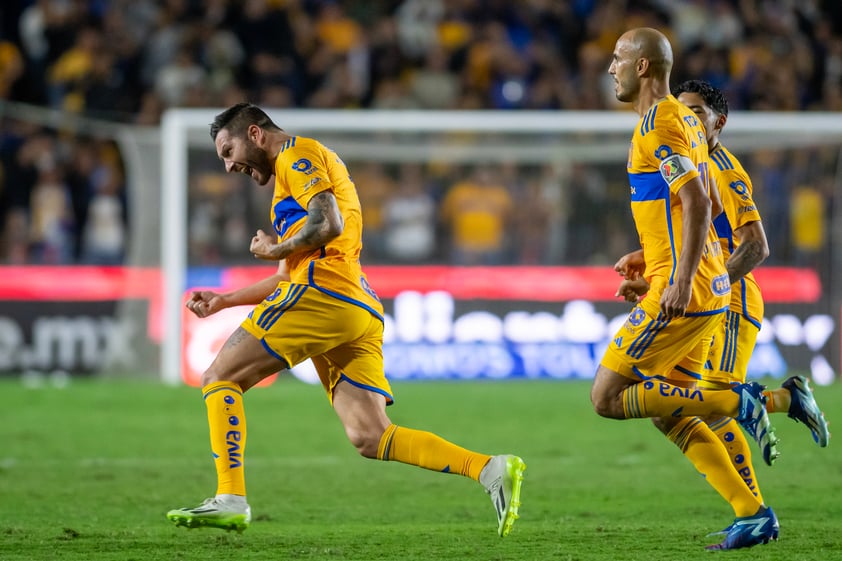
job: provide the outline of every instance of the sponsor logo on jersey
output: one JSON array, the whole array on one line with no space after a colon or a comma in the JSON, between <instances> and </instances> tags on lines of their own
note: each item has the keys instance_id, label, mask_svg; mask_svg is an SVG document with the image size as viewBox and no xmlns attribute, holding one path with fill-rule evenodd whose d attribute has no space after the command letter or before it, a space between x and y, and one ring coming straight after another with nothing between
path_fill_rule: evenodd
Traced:
<instances>
[{"instance_id":1,"label":"sponsor logo on jersey","mask_svg":"<svg viewBox=\"0 0 842 561\"><path fill-rule=\"evenodd\" d=\"M292 164L291 168L295 171L301 172L309 175L316 170L311 161L305 158L301 158Z\"/></svg>"},{"instance_id":2,"label":"sponsor logo on jersey","mask_svg":"<svg viewBox=\"0 0 842 561\"><path fill-rule=\"evenodd\" d=\"M730 283L729 278L727 273L718 276L712 279L711 288L714 294L718 296L722 296L728 294L730 291Z\"/></svg>"},{"instance_id":3,"label":"sponsor logo on jersey","mask_svg":"<svg viewBox=\"0 0 842 561\"><path fill-rule=\"evenodd\" d=\"M322 178L320 177L314 177L305 185L303 189L306 191L307 190L315 185L320 182Z\"/></svg>"}]
</instances>

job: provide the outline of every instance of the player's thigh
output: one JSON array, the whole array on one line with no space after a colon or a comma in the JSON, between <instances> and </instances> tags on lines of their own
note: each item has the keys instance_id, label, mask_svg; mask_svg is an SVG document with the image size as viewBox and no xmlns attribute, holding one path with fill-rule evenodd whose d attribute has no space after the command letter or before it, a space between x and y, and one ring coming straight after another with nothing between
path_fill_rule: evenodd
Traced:
<instances>
[{"instance_id":1,"label":"player's thigh","mask_svg":"<svg viewBox=\"0 0 842 561\"><path fill-rule=\"evenodd\" d=\"M341 382L368 392L381 395L387 404L391 404L393 400L392 389L385 375L382 348L383 340L383 323L377 318L367 313L348 319L360 322L365 327L362 335L354 340L337 346L312 359L329 399L333 402L336 390Z\"/></svg>"},{"instance_id":2,"label":"player's thigh","mask_svg":"<svg viewBox=\"0 0 842 561\"><path fill-rule=\"evenodd\" d=\"M375 447L383 433L391 423L385 411L386 403L386 397L380 393L369 390L355 385L346 380L342 380L334 388L332 399L333 407L344 427L349 440L356 446L368 445L370 447Z\"/></svg>"},{"instance_id":3,"label":"player's thigh","mask_svg":"<svg viewBox=\"0 0 842 561\"><path fill-rule=\"evenodd\" d=\"M675 366L690 354L701 352L700 348L710 347L710 338L717 330L721 322L721 314L687 316L664 320L659 315L651 315L638 305L632 311L624 324L613 337L599 365L637 382L651 378L693 381L692 377L676 376Z\"/></svg>"},{"instance_id":4,"label":"player's thigh","mask_svg":"<svg viewBox=\"0 0 842 561\"><path fill-rule=\"evenodd\" d=\"M260 341L242 327L238 327L227 340L203 376L203 385L222 380L236 382L248 388L266 377L287 367L286 363L266 352Z\"/></svg>"}]
</instances>

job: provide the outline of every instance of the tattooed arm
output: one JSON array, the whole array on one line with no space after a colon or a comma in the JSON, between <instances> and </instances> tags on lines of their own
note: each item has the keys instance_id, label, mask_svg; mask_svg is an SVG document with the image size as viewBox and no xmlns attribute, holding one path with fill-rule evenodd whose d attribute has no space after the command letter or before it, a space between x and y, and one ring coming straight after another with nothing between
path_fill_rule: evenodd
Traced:
<instances>
[{"instance_id":1,"label":"tattooed arm","mask_svg":"<svg viewBox=\"0 0 842 561\"><path fill-rule=\"evenodd\" d=\"M305 222L301 229L291 237L279 243L274 243L274 238L259 229L251 242L250 250L257 258L269 260L281 260L295 253L312 251L325 245L341 234L344 228L344 220L339 210L334 194L327 190L314 195L308 203L308 214Z\"/></svg>"},{"instance_id":2,"label":"tattooed arm","mask_svg":"<svg viewBox=\"0 0 842 561\"><path fill-rule=\"evenodd\" d=\"M764 229L760 220L743 225L735 231L734 235L740 239L740 245L730 257L726 263L729 279L732 284L736 282L766 259L770 253Z\"/></svg>"}]
</instances>

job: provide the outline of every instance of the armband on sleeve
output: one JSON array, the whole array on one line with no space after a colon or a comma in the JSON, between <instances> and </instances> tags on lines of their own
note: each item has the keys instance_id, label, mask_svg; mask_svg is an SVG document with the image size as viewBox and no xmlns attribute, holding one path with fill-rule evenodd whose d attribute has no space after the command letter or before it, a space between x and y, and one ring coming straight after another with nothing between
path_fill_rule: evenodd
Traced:
<instances>
[{"instance_id":1,"label":"armband on sleeve","mask_svg":"<svg viewBox=\"0 0 842 561\"><path fill-rule=\"evenodd\" d=\"M664 159L660 164L659 169L662 176L668 185L672 185L677 180L683 177L688 173L696 171L696 167L689 157L678 154L673 154Z\"/></svg>"}]
</instances>

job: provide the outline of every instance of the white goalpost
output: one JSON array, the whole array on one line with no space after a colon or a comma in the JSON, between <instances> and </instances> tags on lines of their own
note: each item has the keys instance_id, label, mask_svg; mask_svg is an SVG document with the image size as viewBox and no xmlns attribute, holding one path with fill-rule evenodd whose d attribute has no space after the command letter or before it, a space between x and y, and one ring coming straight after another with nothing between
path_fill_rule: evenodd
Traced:
<instances>
[{"instance_id":1,"label":"white goalpost","mask_svg":"<svg viewBox=\"0 0 842 561\"><path fill-rule=\"evenodd\" d=\"M282 128L294 134L310 135L318 138L347 160L373 160L385 162L430 161L483 163L505 159L527 164L550 164L563 166L573 162L610 162L623 171L631 132L638 118L632 111L568 112L506 111L423 111L267 110L271 118ZM182 299L187 286L188 207L189 161L191 148L214 152L213 144L208 133L210 123L222 109L171 109L163 116L160 141L160 240L164 334L162 341L160 373L163 381L170 384L179 383L182 360ZM827 145L836 146L842 155L842 113L763 113L732 112L722 138L731 150ZM832 240L842 240L842 220L833 220ZM842 172L837 161L835 193L842 198ZM223 172L222 164L218 162L214 172ZM840 298L830 300L838 306Z\"/></svg>"}]
</instances>

